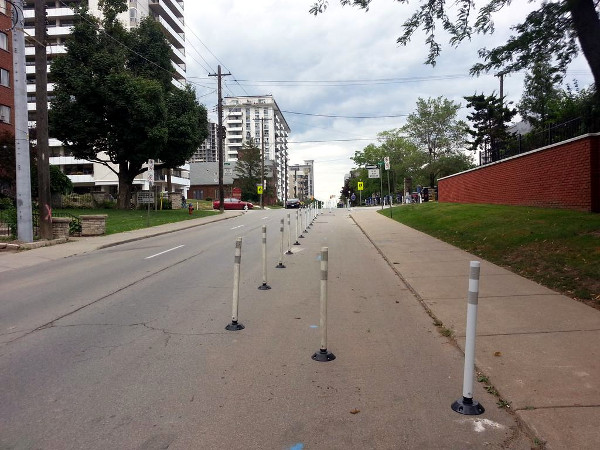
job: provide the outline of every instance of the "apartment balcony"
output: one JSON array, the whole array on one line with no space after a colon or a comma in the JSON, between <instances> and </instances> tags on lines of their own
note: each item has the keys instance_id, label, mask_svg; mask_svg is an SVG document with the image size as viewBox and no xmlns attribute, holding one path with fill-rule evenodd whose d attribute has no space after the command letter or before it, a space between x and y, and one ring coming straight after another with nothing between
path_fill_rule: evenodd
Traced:
<instances>
[{"instance_id":1,"label":"apartment balcony","mask_svg":"<svg viewBox=\"0 0 600 450\"><path fill-rule=\"evenodd\" d=\"M239 127L228 127L227 130L228 135L230 134L239 135L241 136L243 129L241 126Z\"/></svg>"},{"instance_id":2,"label":"apartment balcony","mask_svg":"<svg viewBox=\"0 0 600 450\"><path fill-rule=\"evenodd\" d=\"M57 157L50 157L48 160L51 165L63 166L66 165L76 165L91 164L89 161L81 159L76 158L72 156L61 156Z\"/></svg>"},{"instance_id":3,"label":"apartment balcony","mask_svg":"<svg viewBox=\"0 0 600 450\"><path fill-rule=\"evenodd\" d=\"M176 73L174 77L178 80L185 80L186 78L186 72L185 65L181 66L172 62L172 66L174 67ZM178 82L174 84L178 85Z\"/></svg>"},{"instance_id":4,"label":"apartment balcony","mask_svg":"<svg viewBox=\"0 0 600 450\"><path fill-rule=\"evenodd\" d=\"M171 52L171 59L176 63L185 65L186 61L185 56L185 54L183 50L172 45L170 46Z\"/></svg>"},{"instance_id":5,"label":"apartment balcony","mask_svg":"<svg viewBox=\"0 0 600 450\"><path fill-rule=\"evenodd\" d=\"M47 7L46 9L47 17L50 19L54 19L73 18L75 14L73 10L69 8L63 7L57 8ZM32 9L24 9L24 18L34 20L35 18L35 11L32 7Z\"/></svg>"},{"instance_id":6,"label":"apartment balcony","mask_svg":"<svg viewBox=\"0 0 600 450\"><path fill-rule=\"evenodd\" d=\"M65 54L66 52L66 47L63 45L50 45L52 46L47 46L47 55L50 56L54 55ZM25 51L26 57L35 57L35 47L33 46L26 46Z\"/></svg>"},{"instance_id":7,"label":"apartment balcony","mask_svg":"<svg viewBox=\"0 0 600 450\"><path fill-rule=\"evenodd\" d=\"M175 2L167 0L149 0L149 9L154 12L154 14L165 18L165 19L174 30L178 33L184 33L184 22L183 18L184 16L183 12L177 7ZM174 9L175 11L177 14L174 13Z\"/></svg>"},{"instance_id":8,"label":"apartment balcony","mask_svg":"<svg viewBox=\"0 0 600 450\"><path fill-rule=\"evenodd\" d=\"M67 175L68 177L74 185L88 184L92 184L92 186L95 182L94 177L93 175Z\"/></svg>"}]
</instances>

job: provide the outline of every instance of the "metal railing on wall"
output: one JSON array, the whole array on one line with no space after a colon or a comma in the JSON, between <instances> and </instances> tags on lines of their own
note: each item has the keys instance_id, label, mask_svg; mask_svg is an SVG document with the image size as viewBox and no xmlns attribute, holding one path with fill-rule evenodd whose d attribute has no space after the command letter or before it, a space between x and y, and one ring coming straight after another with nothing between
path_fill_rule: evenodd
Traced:
<instances>
[{"instance_id":1,"label":"metal railing on wall","mask_svg":"<svg viewBox=\"0 0 600 450\"><path fill-rule=\"evenodd\" d=\"M537 149L590 133L600 132L600 118L588 119L579 117L569 121L553 125L539 131L533 131L524 135L518 134L509 140L496 142L492 147L481 153L480 165L483 165L498 161Z\"/></svg>"}]
</instances>

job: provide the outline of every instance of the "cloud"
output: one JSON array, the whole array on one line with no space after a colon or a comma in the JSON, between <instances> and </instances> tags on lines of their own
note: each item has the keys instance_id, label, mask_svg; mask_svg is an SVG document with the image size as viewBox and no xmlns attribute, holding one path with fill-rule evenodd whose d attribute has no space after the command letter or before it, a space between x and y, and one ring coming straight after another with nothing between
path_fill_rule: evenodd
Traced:
<instances>
[{"instance_id":1,"label":"cloud","mask_svg":"<svg viewBox=\"0 0 600 450\"><path fill-rule=\"evenodd\" d=\"M499 80L492 73L473 78L468 75L469 69L477 60L477 50L482 47L494 47L505 41L511 33L510 26L537 3L519 2L495 15L496 32L492 35L475 37L456 48L449 47L441 29L438 37L444 48L435 68L424 65L428 50L423 33L417 33L407 47L400 46L395 42L402 32L401 25L416 6L386 1L373 2L368 12L355 8L340 6L338 0L331 0L327 13L314 17L308 13L312 0L221 0L210 2L186 1L185 6L188 81L195 83L198 95L211 111L216 105L216 79L206 76L220 64L233 75L225 78L225 95L254 95L273 94L282 111L343 116L376 116L409 114L414 111L417 99L442 96L464 105L459 114L464 118L468 114L463 96L499 90ZM347 119L283 113L291 129L289 151L291 164L315 159L315 190L318 198L324 199L339 194L345 175L353 166L350 157L376 139L377 133L402 126L405 118ZM517 102L521 95L523 74L504 77L504 91L509 100ZM574 72L584 86L593 80L585 61L581 59L574 64ZM366 80L351 84L346 80Z\"/></svg>"}]
</instances>

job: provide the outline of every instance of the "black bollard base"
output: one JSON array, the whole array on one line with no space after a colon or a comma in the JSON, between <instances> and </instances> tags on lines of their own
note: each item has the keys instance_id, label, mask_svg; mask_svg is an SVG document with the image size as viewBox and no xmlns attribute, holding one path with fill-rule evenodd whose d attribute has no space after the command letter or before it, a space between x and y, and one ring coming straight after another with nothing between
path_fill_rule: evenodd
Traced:
<instances>
[{"instance_id":1,"label":"black bollard base","mask_svg":"<svg viewBox=\"0 0 600 450\"><path fill-rule=\"evenodd\" d=\"M268 285L269 284L264 283L262 285L257 288L260 290L268 290L272 288Z\"/></svg>"},{"instance_id":2,"label":"black bollard base","mask_svg":"<svg viewBox=\"0 0 600 450\"><path fill-rule=\"evenodd\" d=\"M304 236L302 234L298 237L300 238L304 238Z\"/></svg>"},{"instance_id":3,"label":"black bollard base","mask_svg":"<svg viewBox=\"0 0 600 450\"><path fill-rule=\"evenodd\" d=\"M277 268L286 268L286 266L284 264L280 263L279 262L277 266L274 267Z\"/></svg>"},{"instance_id":4,"label":"black bollard base","mask_svg":"<svg viewBox=\"0 0 600 450\"><path fill-rule=\"evenodd\" d=\"M237 321L233 321L225 327L226 330L231 331L237 331L241 330L245 328L245 326L240 323L237 322Z\"/></svg>"},{"instance_id":5,"label":"black bollard base","mask_svg":"<svg viewBox=\"0 0 600 450\"><path fill-rule=\"evenodd\" d=\"M452 410L461 414L466 415L478 415L483 414L485 410L484 407L477 402L471 399L464 397L456 401L451 405Z\"/></svg>"},{"instance_id":6,"label":"black bollard base","mask_svg":"<svg viewBox=\"0 0 600 450\"><path fill-rule=\"evenodd\" d=\"M300 241L296 241L293 245L302 245L298 242Z\"/></svg>"},{"instance_id":7,"label":"black bollard base","mask_svg":"<svg viewBox=\"0 0 600 450\"><path fill-rule=\"evenodd\" d=\"M288 251L284 253L287 255L291 255L294 253L290 250L289 249Z\"/></svg>"},{"instance_id":8,"label":"black bollard base","mask_svg":"<svg viewBox=\"0 0 600 450\"><path fill-rule=\"evenodd\" d=\"M330 352L329 352L325 349L315 353L312 355L312 359L319 362L325 362L334 360L336 358L334 354Z\"/></svg>"}]
</instances>

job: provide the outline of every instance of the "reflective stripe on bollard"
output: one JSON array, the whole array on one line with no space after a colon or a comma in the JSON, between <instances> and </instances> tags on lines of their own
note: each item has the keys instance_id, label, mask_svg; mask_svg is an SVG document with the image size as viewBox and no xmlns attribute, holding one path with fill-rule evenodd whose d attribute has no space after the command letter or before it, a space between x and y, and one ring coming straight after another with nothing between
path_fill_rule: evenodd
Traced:
<instances>
[{"instance_id":1,"label":"reflective stripe on bollard","mask_svg":"<svg viewBox=\"0 0 600 450\"><path fill-rule=\"evenodd\" d=\"M225 327L226 330L233 331L237 331L245 328L243 324L238 323L239 288L240 274L241 257L242 237L237 237L235 248L234 267L233 294L232 317L232 322Z\"/></svg>"},{"instance_id":2,"label":"reflective stripe on bollard","mask_svg":"<svg viewBox=\"0 0 600 450\"><path fill-rule=\"evenodd\" d=\"M456 401L451 405L453 410L461 414L468 415L477 415L482 414L485 410L482 405L473 400L473 391L475 356L475 348L476 330L480 267L480 261L471 261L470 265L469 288L468 292L467 309L466 339L465 344L465 357L463 387L463 398Z\"/></svg>"}]
</instances>

